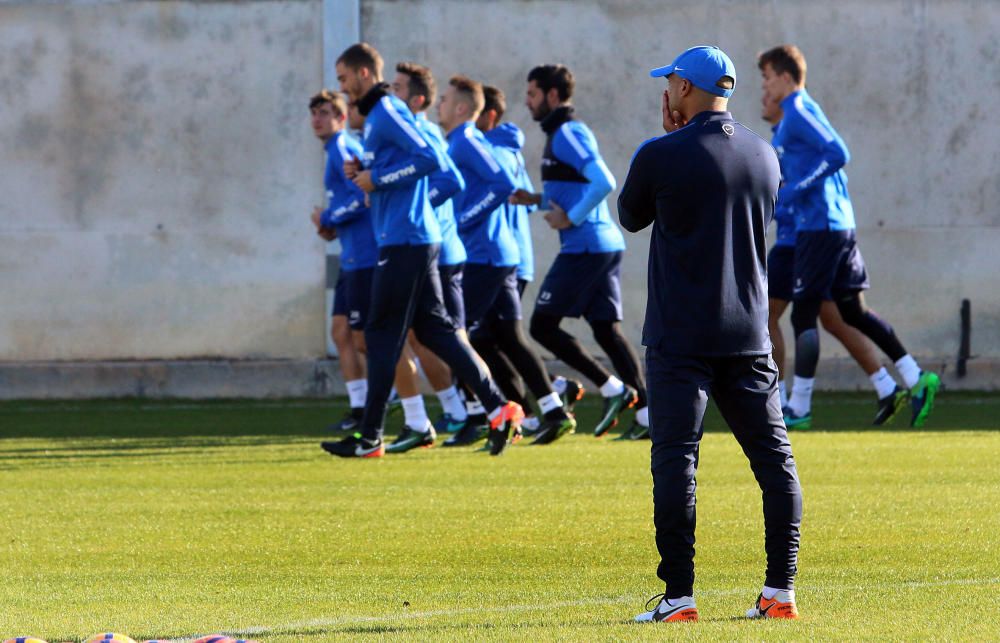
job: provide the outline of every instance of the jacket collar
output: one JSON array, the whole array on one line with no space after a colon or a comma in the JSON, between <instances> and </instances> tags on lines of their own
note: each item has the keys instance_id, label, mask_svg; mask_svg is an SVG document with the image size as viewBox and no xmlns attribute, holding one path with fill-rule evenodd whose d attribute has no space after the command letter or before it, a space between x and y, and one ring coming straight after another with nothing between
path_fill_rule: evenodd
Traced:
<instances>
[{"instance_id":1,"label":"jacket collar","mask_svg":"<svg viewBox=\"0 0 1000 643\"><path fill-rule=\"evenodd\" d=\"M550 135L560 128L563 124L573 119L575 110L572 105L565 105L552 110L540 123L541 128L546 134Z\"/></svg>"},{"instance_id":2,"label":"jacket collar","mask_svg":"<svg viewBox=\"0 0 1000 643\"><path fill-rule=\"evenodd\" d=\"M385 96L389 94L390 85L386 83L381 83L376 85L360 99L356 102L361 115L367 116L378 102Z\"/></svg>"},{"instance_id":3,"label":"jacket collar","mask_svg":"<svg viewBox=\"0 0 1000 643\"><path fill-rule=\"evenodd\" d=\"M730 112L726 111L721 112L717 111L703 111L694 116L688 123L688 125L695 123L704 124L712 122L727 121L732 121L734 120Z\"/></svg>"}]
</instances>

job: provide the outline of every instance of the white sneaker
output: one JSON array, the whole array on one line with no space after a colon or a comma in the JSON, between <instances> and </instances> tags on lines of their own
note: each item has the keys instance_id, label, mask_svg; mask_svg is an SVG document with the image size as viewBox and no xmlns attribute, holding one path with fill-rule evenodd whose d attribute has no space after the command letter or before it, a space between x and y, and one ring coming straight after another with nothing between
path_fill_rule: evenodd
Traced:
<instances>
[{"instance_id":1,"label":"white sneaker","mask_svg":"<svg viewBox=\"0 0 1000 643\"><path fill-rule=\"evenodd\" d=\"M755 606L746 612L746 617L751 619L766 618L798 619L798 614L795 602L795 595L794 590L780 590L770 599L765 599L762 594L758 596Z\"/></svg>"},{"instance_id":2,"label":"white sneaker","mask_svg":"<svg viewBox=\"0 0 1000 643\"><path fill-rule=\"evenodd\" d=\"M637 615L634 620L638 622L693 622L698 620L698 614L695 602L692 597L684 597L673 599L666 599L664 595L660 594L647 601L647 609L649 604L657 599L661 599L655 609Z\"/></svg>"}]
</instances>

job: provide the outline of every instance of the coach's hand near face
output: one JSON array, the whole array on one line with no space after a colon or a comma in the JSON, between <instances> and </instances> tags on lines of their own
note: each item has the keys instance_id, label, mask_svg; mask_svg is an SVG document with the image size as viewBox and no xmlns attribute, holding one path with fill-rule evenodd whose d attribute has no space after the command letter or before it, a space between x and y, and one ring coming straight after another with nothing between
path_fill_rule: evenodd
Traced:
<instances>
[{"instance_id":1,"label":"coach's hand near face","mask_svg":"<svg viewBox=\"0 0 1000 643\"><path fill-rule=\"evenodd\" d=\"M727 108L737 74L732 61L717 47L699 46L681 53L672 64L652 70L652 77L665 77L668 87L662 94L662 124L668 134L644 142L635 155L618 200L620 223L632 233L651 226L649 257L647 309L643 333L647 365L655 537L660 557L657 574L664 583L664 594L656 608L638 615L637 621L695 621L699 617L694 597L695 484L703 422L709 398L715 402L748 459L762 493L767 564L759 599L747 616L796 618L794 588L802 511L801 491L779 401L776 369L767 328L768 311L764 233L771 218L781 173L774 147L735 120Z\"/></svg>"}]
</instances>

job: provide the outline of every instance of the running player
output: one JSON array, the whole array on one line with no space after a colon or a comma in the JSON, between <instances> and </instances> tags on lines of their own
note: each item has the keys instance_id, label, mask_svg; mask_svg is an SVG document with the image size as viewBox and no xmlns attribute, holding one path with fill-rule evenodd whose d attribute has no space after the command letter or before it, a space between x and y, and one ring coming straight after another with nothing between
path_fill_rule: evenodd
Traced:
<instances>
[{"instance_id":1,"label":"running player","mask_svg":"<svg viewBox=\"0 0 1000 643\"><path fill-rule=\"evenodd\" d=\"M548 443L575 429L575 421L566 414L559 396L551 389L549 377L540 359L528 346L521 324L521 309L516 274L520 260L518 246L505 204L516 186L513 173L517 171L517 158L492 146L474 124L484 106L482 85L462 75L451 79L438 107L439 121L446 134L450 155L465 179L466 189L455 197L456 218L460 235L468 253L464 287L466 317L473 345L493 370L496 361L491 361L497 345L521 374L542 410L544 420L536 435L535 444Z\"/></svg>"},{"instance_id":2,"label":"running player","mask_svg":"<svg viewBox=\"0 0 1000 643\"><path fill-rule=\"evenodd\" d=\"M896 386L879 400L876 422L889 420L909 396L912 405L911 426L922 426L931 412L940 381L935 373L922 370L898 339L892 327L866 306L862 292L869 287L868 276L857 242L853 209L847 189L847 178L843 168L849 160L849 152L843 140L830 124L822 110L806 91L806 60L795 45L783 45L764 52L758 59L765 94L780 103L784 115L772 139L781 163L783 182L777 200L795 213L796 233L792 323L796 338L795 378L785 418L788 428L809 428L811 424L811 397L819 353L819 339L816 322L824 299L833 299L843 319L873 341L894 363L908 390Z\"/></svg>"},{"instance_id":3,"label":"running player","mask_svg":"<svg viewBox=\"0 0 1000 643\"><path fill-rule=\"evenodd\" d=\"M560 232L561 249L540 288L530 326L532 336L559 359L595 383L604 398L604 410L593 434L600 438L615 424L624 409L637 405L636 423L629 432L637 437L648 436L645 383L635 350L621 332L620 323L622 317L620 267L625 244L621 233L610 217L605 199L615 187L615 180L600 155L595 137L589 128L575 118L571 102L574 86L573 76L566 66L549 64L533 67L527 78L526 105L547 136L542 162L543 194L534 194L518 189L513 201L519 204L535 204L547 209L540 212L550 227ZM559 326L563 317L581 317L587 320L598 342L622 379L611 374L570 334Z\"/></svg>"},{"instance_id":4,"label":"running player","mask_svg":"<svg viewBox=\"0 0 1000 643\"><path fill-rule=\"evenodd\" d=\"M377 256L377 248L371 228L370 214L362 191L343 175L343 163L362 153L360 143L345 131L348 110L346 102L341 94L324 89L310 99L309 106L314 134L324 143L327 158L324 176L328 208L315 207L311 216L318 234L328 241L339 237L341 245L340 268L334 292L331 334L338 351L339 363L349 396L350 410L342 420L329 428L336 430L355 430L360 425L367 391L365 370L363 329L368 310L371 279Z\"/></svg>"},{"instance_id":5,"label":"running player","mask_svg":"<svg viewBox=\"0 0 1000 643\"><path fill-rule=\"evenodd\" d=\"M390 94L389 86L382 82L383 61L378 51L366 43L359 43L346 49L336 61L336 73L342 87L366 118L364 129L364 164L359 159L345 165L345 174L369 195L373 223L379 252L372 284L370 316L364 329L369 358L369 388L361 431L339 442L323 442L323 448L332 454L344 457L380 457L385 451L382 437L384 408L392 383L392 373L411 325L419 340L444 360L461 380L472 386L488 412L490 423L490 452L496 456L506 448L512 429L518 429L524 413L518 405L505 400L470 348L459 339L455 325L443 305L437 262L441 239L440 228L428 198L428 176L440 167L441 159L418 128L406 104ZM433 445L435 434L430 426L427 431L414 431L406 427L397 440L401 449Z\"/></svg>"},{"instance_id":6,"label":"running player","mask_svg":"<svg viewBox=\"0 0 1000 643\"><path fill-rule=\"evenodd\" d=\"M775 207L776 234L775 243L768 255L769 331L773 346L773 356L777 364L779 375L779 390L782 407L787 406L788 401L785 378L785 357L784 340L779 321L792 299L794 275L795 237L794 213L780 202ZM880 400L896 390L895 382L878 360L874 345L859 331L843 322L834 302L824 299L820 311L820 319L824 329L840 341L869 377ZM762 97L762 118L771 124L773 133L782 117L781 105L765 93ZM880 425L889 421L896 405L889 404L881 407L874 423Z\"/></svg>"},{"instance_id":7,"label":"running player","mask_svg":"<svg viewBox=\"0 0 1000 643\"><path fill-rule=\"evenodd\" d=\"M534 188L528 175L521 150L525 141L523 132L513 123L500 123L506 108L505 94L498 87L483 85L484 108L476 120L476 126L491 144L498 160L506 163L517 188L533 192ZM508 219L516 241L520 260L516 270L518 291L522 301L524 291L534 274L533 247L531 237L529 215L537 207L503 203ZM498 384L507 396L515 401L526 399L527 393L523 379L495 341L480 344L480 352L489 351L490 355L484 355ZM525 435L535 435L539 426L539 419L533 415L529 407L522 403L526 413L522 428ZM482 338L493 331L494 314L489 320L480 324L478 332Z\"/></svg>"},{"instance_id":8,"label":"running player","mask_svg":"<svg viewBox=\"0 0 1000 643\"><path fill-rule=\"evenodd\" d=\"M439 268L444 304L449 314L459 327L459 333L466 341L462 282L467 253L457 233L452 197L465 188L464 181L447 152L447 147L438 126L428 120L426 111L433 105L436 94L436 83L429 67L412 62L397 63L392 89L395 96L404 102L413 114L417 126L437 152L441 161L440 167L430 175L428 195L441 229L442 240L439 261ZM411 331L409 341L419 359L421 368L434 389L443 409L443 415L435 424L436 430L454 434L465 426L470 416L453 381L450 369L435 355L417 341ZM474 399L471 403L475 432L480 440L489 433L484 412L479 402ZM452 446L454 441L446 441L445 445Z\"/></svg>"}]
</instances>

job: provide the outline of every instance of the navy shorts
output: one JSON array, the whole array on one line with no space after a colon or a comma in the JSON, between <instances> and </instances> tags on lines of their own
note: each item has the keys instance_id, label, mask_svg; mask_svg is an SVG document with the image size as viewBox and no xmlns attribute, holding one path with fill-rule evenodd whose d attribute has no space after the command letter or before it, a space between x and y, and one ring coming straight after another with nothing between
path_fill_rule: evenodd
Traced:
<instances>
[{"instance_id":1,"label":"navy shorts","mask_svg":"<svg viewBox=\"0 0 1000 643\"><path fill-rule=\"evenodd\" d=\"M367 319L370 306L373 268L348 271L340 270L335 288L332 316L342 315L347 317L350 328L354 330L363 330Z\"/></svg>"},{"instance_id":2,"label":"navy shorts","mask_svg":"<svg viewBox=\"0 0 1000 643\"><path fill-rule=\"evenodd\" d=\"M516 320L521 319L522 314L519 294L517 290L516 266L500 267L482 264L474 264L468 263L465 268L463 288L467 324L471 334L485 319Z\"/></svg>"},{"instance_id":3,"label":"navy shorts","mask_svg":"<svg viewBox=\"0 0 1000 643\"><path fill-rule=\"evenodd\" d=\"M793 300L808 300L812 299L833 300L870 288L863 259L856 241L855 230L837 231L799 231L796 239Z\"/></svg>"},{"instance_id":4,"label":"navy shorts","mask_svg":"<svg viewBox=\"0 0 1000 643\"><path fill-rule=\"evenodd\" d=\"M466 321L465 307L463 296L463 276L465 263L450 265L440 265L439 270L443 300L448 313L458 328L465 327Z\"/></svg>"},{"instance_id":5,"label":"navy shorts","mask_svg":"<svg viewBox=\"0 0 1000 643\"><path fill-rule=\"evenodd\" d=\"M767 261L768 296L772 299L791 301L793 297L793 291L795 260L795 246L774 245L768 255Z\"/></svg>"},{"instance_id":6,"label":"navy shorts","mask_svg":"<svg viewBox=\"0 0 1000 643\"><path fill-rule=\"evenodd\" d=\"M623 319L620 278L622 251L605 253L558 254L541 285L535 304L535 313L564 317L583 317L589 321L619 321Z\"/></svg>"}]
</instances>

